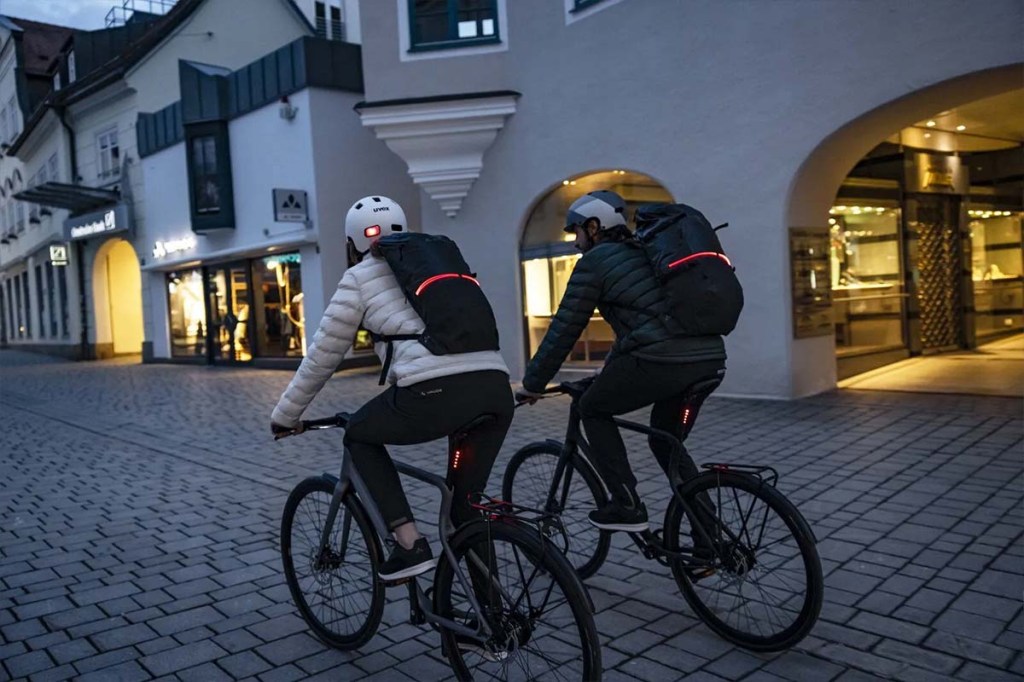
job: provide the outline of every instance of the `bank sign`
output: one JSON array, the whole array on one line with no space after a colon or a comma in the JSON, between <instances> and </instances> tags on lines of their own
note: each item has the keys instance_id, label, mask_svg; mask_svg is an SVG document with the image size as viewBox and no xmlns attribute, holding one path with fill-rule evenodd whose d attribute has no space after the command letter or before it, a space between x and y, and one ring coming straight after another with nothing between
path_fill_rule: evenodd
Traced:
<instances>
[{"instance_id":1,"label":"bank sign","mask_svg":"<svg viewBox=\"0 0 1024 682\"><path fill-rule=\"evenodd\" d=\"M97 236L101 236L128 231L130 226L128 209L126 204L120 203L108 208L65 220L64 225L66 239L71 240L82 240Z\"/></svg>"}]
</instances>

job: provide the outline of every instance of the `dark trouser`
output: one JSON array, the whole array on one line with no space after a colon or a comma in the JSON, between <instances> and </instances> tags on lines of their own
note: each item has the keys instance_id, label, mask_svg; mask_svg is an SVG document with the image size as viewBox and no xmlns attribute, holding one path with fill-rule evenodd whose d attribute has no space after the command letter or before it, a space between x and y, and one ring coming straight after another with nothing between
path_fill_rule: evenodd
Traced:
<instances>
[{"instance_id":1,"label":"dark trouser","mask_svg":"<svg viewBox=\"0 0 1024 682\"><path fill-rule=\"evenodd\" d=\"M653 404L650 421L652 427L666 431L681 439L683 432L682 410L685 391L697 381L716 377L724 367L724 361L720 360L681 364L657 362L626 355L614 359L606 366L580 400L581 417L593 454L593 463L607 484L615 501L631 507L637 500L636 480L628 462L625 445L612 417ZM671 446L663 440L651 438L648 443L659 464L668 476ZM684 447L680 461L683 478L697 475L697 468Z\"/></svg>"},{"instance_id":2,"label":"dark trouser","mask_svg":"<svg viewBox=\"0 0 1024 682\"><path fill-rule=\"evenodd\" d=\"M413 515L401 485L398 473L383 444L402 445L424 443L456 434L461 427L483 414L494 414L494 419L473 430L461 445L458 469L453 469L450 461L448 475L454 489L452 516L456 526L470 519L475 515L468 502L468 494L483 490L512 419L513 401L508 375L499 371L480 371L432 379L404 387L393 386L367 403L351 417L344 441L358 469L390 530L413 520Z\"/></svg>"}]
</instances>

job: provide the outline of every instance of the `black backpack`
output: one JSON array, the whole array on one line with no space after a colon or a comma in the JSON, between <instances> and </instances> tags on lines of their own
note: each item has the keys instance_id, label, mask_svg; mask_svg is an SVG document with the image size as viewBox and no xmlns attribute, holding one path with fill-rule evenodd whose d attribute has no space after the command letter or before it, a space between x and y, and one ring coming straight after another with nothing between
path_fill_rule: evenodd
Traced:
<instances>
[{"instance_id":1,"label":"black backpack","mask_svg":"<svg viewBox=\"0 0 1024 682\"><path fill-rule=\"evenodd\" d=\"M476 278L475 273L471 272L455 242L444 236L405 232L381 237L373 248L387 261L410 304L424 322L425 330L419 334L381 335L370 333L374 341L386 341L388 346L379 384L384 385L393 356L393 340L418 340L434 355L447 355L499 349L498 334L493 311Z\"/></svg>"},{"instance_id":2,"label":"black backpack","mask_svg":"<svg viewBox=\"0 0 1024 682\"><path fill-rule=\"evenodd\" d=\"M743 304L742 288L731 263L725 255L716 232L727 224L714 228L700 211L683 204L646 204L637 208L635 219L637 228L635 237L643 248L663 287L669 306L669 314L677 332L687 336L729 334L736 326Z\"/></svg>"}]
</instances>

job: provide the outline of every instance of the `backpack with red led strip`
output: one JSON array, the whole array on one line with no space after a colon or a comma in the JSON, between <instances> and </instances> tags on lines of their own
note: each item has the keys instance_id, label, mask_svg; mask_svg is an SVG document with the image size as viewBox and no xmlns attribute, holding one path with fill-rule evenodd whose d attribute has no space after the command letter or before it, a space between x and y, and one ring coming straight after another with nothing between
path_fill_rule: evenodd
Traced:
<instances>
[{"instance_id":1,"label":"backpack with red led strip","mask_svg":"<svg viewBox=\"0 0 1024 682\"><path fill-rule=\"evenodd\" d=\"M372 335L375 341L389 341L381 382L386 378L392 352L392 342L398 340L418 340L434 355L447 355L499 349L498 334L492 308L455 242L445 236L406 232L387 235L376 242L374 250L384 258L391 268L408 301L423 321L426 327L421 334L397 335Z\"/></svg>"},{"instance_id":2,"label":"backpack with red led strip","mask_svg":"<svg viewBox=\"0 0 1024 682\"><path fill-rule=\"evenodd\" d=\"M646 204L637 208L635 219L637 228L635 236L650 261L661 284L669 305L669 315L676 331L684 335L726 335L734 329L743 306L742 288L731 262L725 254L716 231L728 225L713 227L699 210L683 204Z\"/></svg>"}]
</instances>

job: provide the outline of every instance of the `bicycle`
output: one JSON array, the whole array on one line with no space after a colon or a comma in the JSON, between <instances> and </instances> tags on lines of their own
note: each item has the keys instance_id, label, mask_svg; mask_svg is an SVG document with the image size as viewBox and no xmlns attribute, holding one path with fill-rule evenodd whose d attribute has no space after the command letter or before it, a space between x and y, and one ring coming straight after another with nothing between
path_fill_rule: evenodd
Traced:
<instances>
[{"instance_id":1,"label":"bicycle","mask_svg":"<svg viewBox=\"0 0 1024 682\"><path fill-rule=\"evenodd\" d=\"M617 418L618 427L669 443L672 448L669 467L672 496L660 530L627 533L644 557L668 566L685 600L711 629L729 641L753 651L768 652L790 648L808 634L820 613L823 595L823 576L813 531L797 509L775 487L779 476L772 467L706 463L704 472L684 480L680 468L683 445L703 401L720 383L719 377L695 383L687 392L682 411L683 432L681 440L667 432ZM571 399L565 442L550 440L528 444L513 455L503 477L503 499L535 507L558 517L570 540L564 550L583 580L597 572L609 552L611 533L594 527L586 514L609 501L608 487L591 462L591 448L580 428L579 400L592 380L559 384L543 392L548 396L567 394ZM555 529L541 524L541 530L550 534ZM772 584L760 582L771 577Z\"/></svg>"},{"instance_id":2,"label":"bicycle","mask_svg":"<svg viewBox=\"0 0 1024 682\"><path fill-rule=\"evenodd\" d=\"M281 549L286 581L300 613L315 635L328 646L344 650L355 650L373 638L383 616L385 586L408 585L411 624L429 624L441 633L442 652L459 680L470 680L476 672L489 679L600 679L602 673L600 647L588 593L562 552L537 530L542 522L549 533L559 522L549 515L476 494L470 502L482 516L455 528L450 516L454 495L450 481L405 463L394 461L400 473L439 488L441 495L438 525L442 549L430 588L424 590L416 577L385 584L378 576L383 544L393 543L380 513L345 449L340 476L328 474L306 478L293 489L285 505L281 529ZM462 443L471 431L493 417L486 415L470 422L449 439L449 474L458 464ZM350 415L341 413L331 418L301 422L306 431L346 427ZM295 435L295 430L275 436Z\"/></svg>"}]
</instances>

